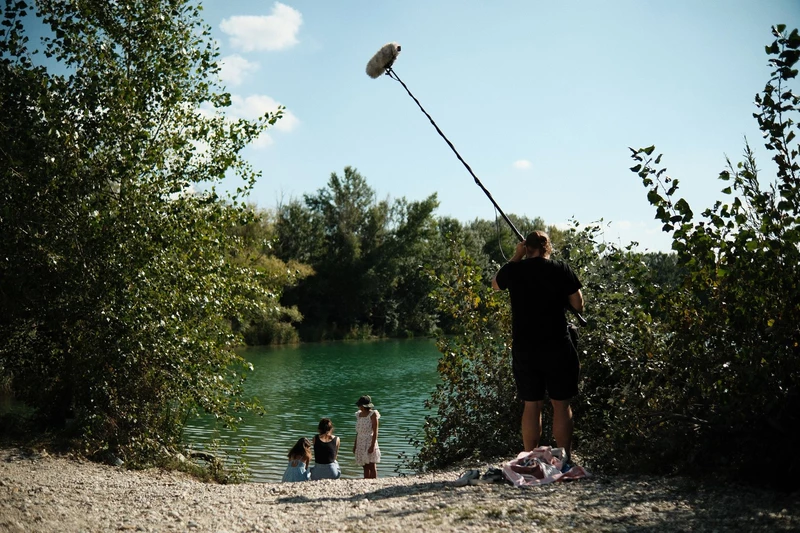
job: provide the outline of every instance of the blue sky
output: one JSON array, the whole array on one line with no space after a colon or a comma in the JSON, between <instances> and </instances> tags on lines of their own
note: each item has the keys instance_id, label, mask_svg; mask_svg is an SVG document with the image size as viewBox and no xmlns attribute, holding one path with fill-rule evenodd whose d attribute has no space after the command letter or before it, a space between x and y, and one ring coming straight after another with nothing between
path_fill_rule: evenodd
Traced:
<instances>
[{"instance_id":1,"label":"blue sky","mask_svg":"<svg viewBox=\"0 0 800 533\"><path fill-rule=\"evenodd\" d=\"M210 0L204 4L204 15L221 49L224 82L234 99L233 115L251 117L282 104L287 116L246 151L245 156L262 175L249 200L264 209L325 187L332 171L340 174L347 164L357 168L381 197L421 200L436 192L441 204L436 214L465 220L495 218L494 208L400 84L385 76L373 80L365 74L366 63L383 44L394 41L403 46L394 70L424 106L506 213L541 217L549 224L563 224L573 217L583 224L604 220L606 241L624 244L638 240L641 249L669 250L669 237L661 232L638 176L630 172L629 147L656 145L671 176L680 180L680 193L697 213L723 197L718 174L725 166L725 155L737 162L748 138L768 179L771 167L753 116L753 96L763 88L769 74L764 46L772 41L770 26L779 23L800 27L800 0L690 0L542 2L538 1L416 0L371 2Z\"/></svg>"}]
</instances>

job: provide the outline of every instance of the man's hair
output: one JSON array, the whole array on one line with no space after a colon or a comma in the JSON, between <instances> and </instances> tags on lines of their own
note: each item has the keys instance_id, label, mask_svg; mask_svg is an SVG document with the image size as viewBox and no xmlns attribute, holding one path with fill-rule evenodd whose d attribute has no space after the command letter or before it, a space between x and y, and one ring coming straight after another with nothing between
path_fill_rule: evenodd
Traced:
<instances>
[{"instance_id":1,"label":"man's hair","mask_svg":"<svg viewBox=\"0 0 800 533\"><path fill-rule=\"evenodd\" d=\"M552 253L552 246L549 237L544 231L537 230L530 233L525 240L526 247L540 250L540 255L548 259Z\"/></svg>"}]
</instances>

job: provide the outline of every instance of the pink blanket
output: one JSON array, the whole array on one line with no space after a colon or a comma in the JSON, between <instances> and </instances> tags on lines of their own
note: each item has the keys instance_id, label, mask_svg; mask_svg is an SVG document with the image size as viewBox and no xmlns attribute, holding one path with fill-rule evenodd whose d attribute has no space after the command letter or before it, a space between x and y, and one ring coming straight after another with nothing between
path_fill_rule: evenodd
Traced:
<instances>
[{"instance_id":1,"label":"pink blanket","mask_svg":"<svg viewBox=\"0 0 800 533\"><path fill-rule=\"evenodd\" d=\"M503 465L504 476L516 486L536 486L558 481L569 480L590 477L590 473L580 466L573 466L567 471L562 474L561 470L563 465L564 449L547 446L541 446L530 452L522 452L513 460Z\"/></svg>"}]
</instances>

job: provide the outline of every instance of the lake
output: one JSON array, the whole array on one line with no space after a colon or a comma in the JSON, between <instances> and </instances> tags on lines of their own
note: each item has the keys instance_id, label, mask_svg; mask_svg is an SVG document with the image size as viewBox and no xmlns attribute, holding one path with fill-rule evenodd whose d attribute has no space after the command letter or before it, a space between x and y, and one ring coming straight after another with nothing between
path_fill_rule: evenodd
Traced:
<instances>
[{"instance_id":1,"label":"lake","mask_svg":"<svg viewBox=\"0 0 800 533\"><path fill-rule=\"evenodd\" d=\"M245 397L258 397L267 412L263 417L246 415L236 434L221 432L230 439L230 445L220 447L229 452L237 449L244 437L248 440L244 455L253 482L280 482L287 463L286 455L295 442L304 435L310 439L316 434L319 420L324 417L331 418L341 442L338 461L344 478L362 478L364 472L354 461L352 450L355 433L356 400L363 394L369 394L381 415L378 442L383 456L377 470L379 477L394 476L408 471L399 469L401 452L412 456L416 451L408 442L409 435L421 436L425 413L424 403L438 382L437 365L440 354L431 339L356 341L305 344L288 346L247 348L240 353L255 367L245 384ZM190 422L185 432L185 440L197 449L204 449L214 438L214 421L208 417L201 417Z\"/></svg>"}]
</instances>

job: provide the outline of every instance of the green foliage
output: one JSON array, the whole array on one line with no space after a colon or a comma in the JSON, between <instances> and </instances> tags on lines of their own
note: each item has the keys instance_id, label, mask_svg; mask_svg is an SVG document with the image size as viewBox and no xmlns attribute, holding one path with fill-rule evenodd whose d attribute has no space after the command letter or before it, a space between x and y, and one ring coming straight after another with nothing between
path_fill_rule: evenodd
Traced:
<instances>
[{"instance_id":1,"label":"green foliage","mask_svg":"<svg viewBox=\"0 0 800 533\"><path fill-rule=\"evenodd\" d=\"M664 271L669 262L651 254L634 252L633 245L622 248L599 241L603 229L599 226L590 226L580 231L568 230L562 255L569 263L582 282L586 303L587 326L580 329L579 349L581 368L580 394L572 402L575 419L574 447L584 462L592 468L608 471L646 466L652 452L660 446L660 442L651 442L644 448L641 441L648 424L643 414L652 407L651 398L668 370L654 356L666 348L664 335L660 335L654 315L659 311L652 303L653 295L662 279L672 277ZM648 268L654 262L660 265L658 269Z\"/></svg>"},{"instance_id":2,"label":"green foliage","mask_svg":"<svg viewBox=\"0 0 800 533\"><path fill-rule=\"evenodd\" d=\"M510 315L506 299L496 297L486 282L482 271L473 258L454 241L447 249L447 263L442 272L430 271L439 286L433 297L442 312L450 315L459 328L456 335L439 337L438 347L442 354L437 368L442 381L425 405L436 414L426 416L422 438L411 441L420 451L410 462L415 469L437 468L467 459L495 457L509 453L519 439L519 418L522 403L516 401L510 362L510 345L507 333L510 327Z\"/></svg>"},{"instance_id":3,"label":"green foliage","mask_svg":"<svg viewBox=\"0 0 800 533\"><path fill-rule=\"evenodd\" d=\"M754 446L775 446L787 450L800 448L798 428L798 380L800 373L800 170L796 137L798 100L788 84L796 77L800 43L797 29L787 34L783 25L772 29L776 40L766 49L773 72L762 93L756 96L756 118L777 169L776 181L762 186L753 151L746 145L743 161L720 173L726 199L703 211L699 221L685 199L674 199L679 184L660 166L661 156L653 157L654 147L632 151L636 165L631 169L640 176L665 231L671 232L683 278L679 286L655 292L652 299L661 320L659 328L667 346L653 356L665 371L651 392L651 430L647 438L709 467L744 467ZM787 455L791 468L798 469L797 460Z\"/></svg>"},{"instance_id":4,"label":"green foliage","mask_svg":"<svg viewBox=\"0 0 800 533\"><path fill-rule=\"evenodd\" d=\"M258 313L250 317L246 324L238 324L236 329L241 330L246 344L251 345L285 344L299 342L299 336L295 326L303 320L303 316L295 306L287 307L281 304L281 298L284 290L288 287L294 287L314 271L306 265L292 260L285 262L277 258L274 254L273 248L276 238L274 214L264 211L254 211L253 219L246 225L238 227L233 232L241 241L242 248L232 260L239 265L257 270L265 276L271 289L264 300Z\"/></svg>"},{"instance_id":5,"label":"green foliage","mask_svg":"<svg viewBox=\"0 0 800 533\"><path fill-rule=\"evenodd\" d=\"M279 113L253 121L228 121L220 112L231 100L215 83L217 52L195 4L176 0L148 0L136 3L99 1L61 2L40 0L31 14L27 1L6 1L0 35L0 97L3 103L0 134L0 370L12 379L13 392L55 425L74 416L76 433L87 454L113 452L132 464L147 462L163 450L179 446L183 421L194 409L204 410L233 425L238 410L254 407L240 396L248 365L232 350L240 340L229 327L264 311L262 303L270 299L271 279L260 269L233 260L242 246L235 230L253 218L236 196L223 201L214 191L192 194L197 184L212 185L227 174L241 176L245 193L257 177L239 155L240 150L279 117ZM41 54L28 48L28 35L43 34Z\"/></svg>"},{"instance_id":6,"label":"green foliage","mask_svg":"<svg viewBox=\"0 0 800 533\"><path fill-rule=\"evenodd\" d=\"M310 266L315 272L296 287L287 289L284 300L287 305L297 307L305 319L299 327L303 340L317 340L331 338L363 338L374 335L397 335L401 332L428 333L433 327L436 315L426 296L431 286L421 270L431 252L429 244L436 234L432 213L438 204L434 195L420 202L408 202L404 199L376 201L374 192L355 169L346 166L343 176L332 173L327 186L313 195L305 195L302 203L294 200L278 208L276 224L276 256L285 261L295 260Z\"/></svg>"}]
</instances>

